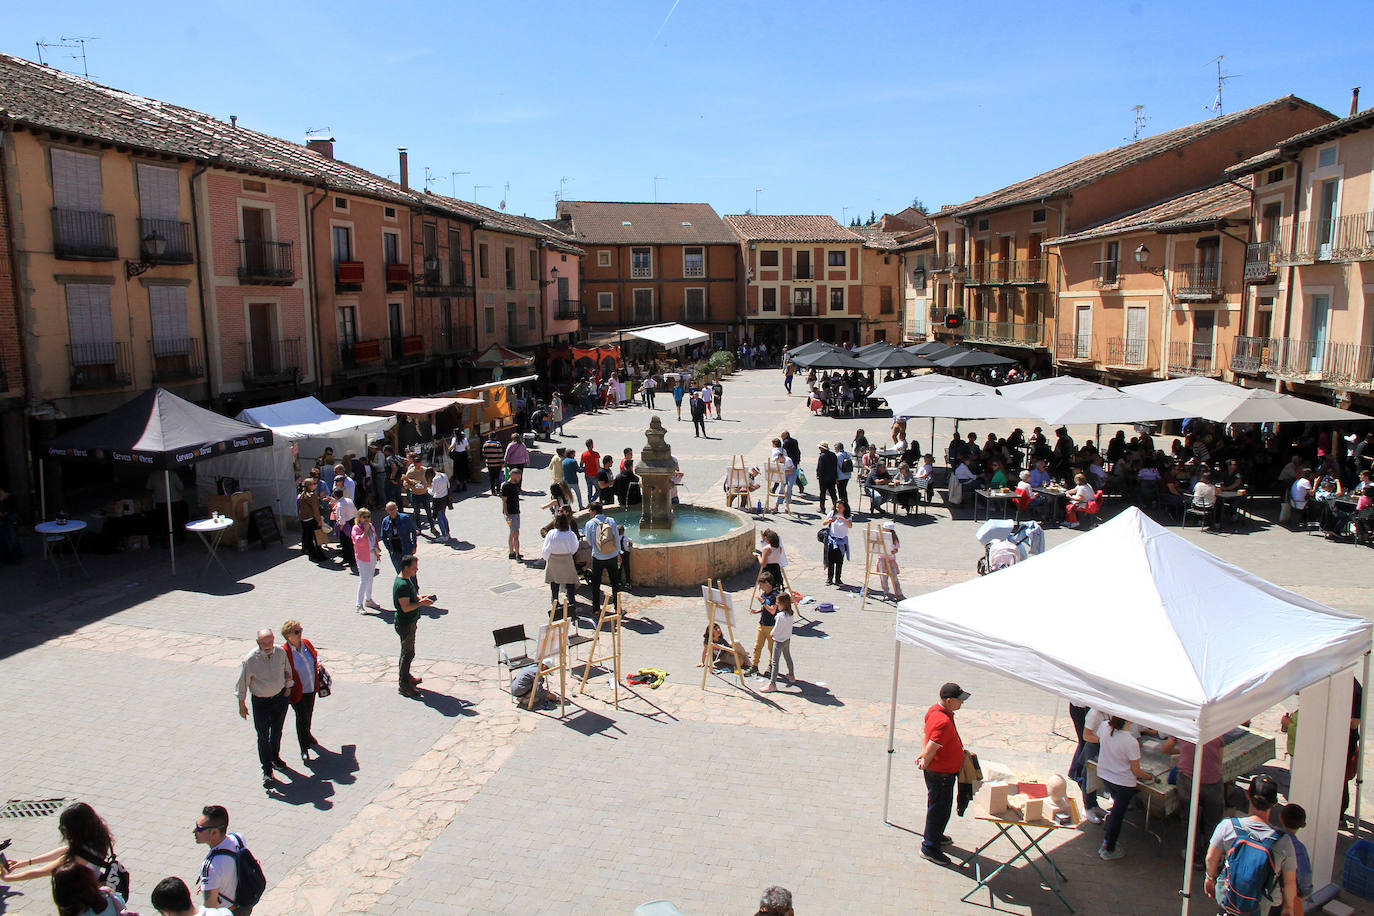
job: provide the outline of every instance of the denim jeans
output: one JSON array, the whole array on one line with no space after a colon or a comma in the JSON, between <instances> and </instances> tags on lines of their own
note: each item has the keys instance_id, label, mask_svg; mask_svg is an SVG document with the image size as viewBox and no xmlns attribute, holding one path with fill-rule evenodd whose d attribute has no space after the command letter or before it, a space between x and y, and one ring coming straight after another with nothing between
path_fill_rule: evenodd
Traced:
<instances>
[{"instance_id":1,"label":"denim jeans","mask_svg":"<svg viewBox=\"0 0 1374 916\"><path fill-rule=\"evenodd\" d=\"M1086 761L1097 759L1100 744L1085 742L1083 738L1085 722L1089 707L1075 705L1071 703L1069 707L1069 714L1074 725L1078 743L1067 774L1070 779L1078 785L1082 793L1085 811L1097 806L1097 791L1091 791L1087 788Z\"/></svg>"},{"instance_id":2,"label":"denim jeans","mask_svg":"<svg viewBox=\"0 0 1374 916\"><path fill-rule=\"evenodd\" d=\"M940 852L942 839L952 812L957 774L936 773L927 769L923 771L927 790L927 813L923 835L922 852Z\"/></svg>"},{"instance_id":3,"label":"denim jeans","mask_svg":"<svg viewBox=\"0 0 1374 916\"><path fill-rule=\"evenodd\" d=\"M584 475L587 499L588 503L595 501L599 498L599 483L595 475L590 476Z\"/></svg>"},{"instance_id":4,"label":"denim jeans","mask_svg":"<svg viewBox=\"0 0 1374 916\"><path fill-rule=\"evenodd\" d=\"M279 693L269 697L251 696L252 719L257 738L257 749L261 767L264 773L270 772L274 760L279 757L284 724L289 706L288 699L285 694Z\"/></svg>"},{"instance_id":5,"label":"denim jeans","mask_svg":"<svg viewBox=\"0 0 1374 916\"><path fill-rule=\"evenodd\" d=\"M1131 803L1137 792L1137 788L1116 785L1106 780L1102 780L1103 784L1107 790L1113 801L1112 808L1106 820L1104 838L1102 846L1109 852L1114 851L1123 826L1126 815Z\"/></svg>"},{"instance_id":6,"label":"denim jeans","mask_svg":"<svg viewBox=\"0 0 1374 916\"><path fill-rule=\"evenodd\" d=\"M434 520L434 526L444 539L448 539L450 535L450 528L444 503L436 501L432 506L432 516Z\"/></svg>"}]
</instances>

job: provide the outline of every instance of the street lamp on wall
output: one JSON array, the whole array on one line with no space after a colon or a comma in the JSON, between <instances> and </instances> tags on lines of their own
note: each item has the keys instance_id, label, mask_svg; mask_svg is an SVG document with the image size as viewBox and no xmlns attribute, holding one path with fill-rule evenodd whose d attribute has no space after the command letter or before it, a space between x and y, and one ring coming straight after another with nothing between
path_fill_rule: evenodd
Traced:
<instances>
[{"instance_id":1,"label":"street lamp on wall","mask_svg":"<svg viewBox=\"0 0 1374 916\"><path fill-rule=\"evenodd\" d=\"M137 262L126 261L126 278L130 279L140 275L158 264L167 247L167 241L154 230L141 239L141 259Z\"/></svg>"},{"instance_id":2,"label":"street lamp on wall","mask_svg":"<svg viewBox=\"0 0 1374 916\"><path fill-rule=\"evenodd\" d=\"M1156 268L1149 266L1150 249L1142 242L1133 252L1135 261L1140 268L1148 272L1157 276L1163 276L1165 271L1163 267Z\"/></svg>"}]
</instances>

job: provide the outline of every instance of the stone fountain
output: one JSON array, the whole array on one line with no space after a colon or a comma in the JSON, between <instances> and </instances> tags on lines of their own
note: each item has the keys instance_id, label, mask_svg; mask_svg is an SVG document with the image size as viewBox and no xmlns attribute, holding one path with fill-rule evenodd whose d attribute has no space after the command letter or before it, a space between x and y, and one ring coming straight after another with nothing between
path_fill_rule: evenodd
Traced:
<instances>
[{"instance_id":1,"label":"stone fountain","mask_svg":"<svg viewBox=\"0 0 1374 916\"><path fill-rule=\"evenodd\" d=\"M658 415L653 416L645 433L646 440L637 469L643 506L617 509L609 513L621 524L634 544L631 559L632 579L636 585L667 587L699 587L708 579L725 579L751 568L756 562L751 552L755 541L753 517L729 508L709 508L684 503L675 507L672 502L673 478L680 468L665 439L666 432Z\"/></svg>"}]
</instances>

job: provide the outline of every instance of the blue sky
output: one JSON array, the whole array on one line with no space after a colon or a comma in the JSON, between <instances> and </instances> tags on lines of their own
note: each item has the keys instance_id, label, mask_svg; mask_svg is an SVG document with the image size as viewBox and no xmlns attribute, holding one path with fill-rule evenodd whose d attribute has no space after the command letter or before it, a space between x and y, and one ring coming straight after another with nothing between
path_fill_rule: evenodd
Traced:
<instances>
[{"instance_id":1,"label":"blue sky","mask_svg":"<svg viewBox=\"0 0 1374 916\"><path fill-rule=\"evenodd\" d=\"M104 3L22 4L8 10L0 50L34 60L36 41L87 35L90 76L122 89L192 107L297 141L311 128L330 128L339 157L384 175L396 171L396 146L409 147L411 186L421 186L428 165L434 191L476 200L495 207L509 182L508 209L540 218L550 216L560 183L568 199L645 200L666 200L708 201L722 214L755 208L764 213L827 213L839 218L900 209L917 196L930 207L954 203L1131 138L1133 105L1145 105L1146 134L1205 119L1216 92L1215 56L1224 55L1227 112L1292 92L1344 116L1353 85L1365 85L1362 108L1374 106L1374 40L1367 3L1323 3L1318 16L1293 3L1108 2L1047 4L732 2L709 0L566 3L265 3L214 1L159 9ZM81 64L62 49L49 49L47 62L79 73Z\"/></svg>"}]
</instances>

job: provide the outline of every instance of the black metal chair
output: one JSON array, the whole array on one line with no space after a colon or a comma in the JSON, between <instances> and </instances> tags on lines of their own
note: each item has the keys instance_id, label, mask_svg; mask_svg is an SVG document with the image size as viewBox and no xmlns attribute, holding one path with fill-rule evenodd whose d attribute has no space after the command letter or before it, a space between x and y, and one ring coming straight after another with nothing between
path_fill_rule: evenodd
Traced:
<instances>
[{"instance_id":1,"label":"black metal chair","mask_svg":"<svg viewBox=\"0 0 1374 916\"><path fill-rule=\"evenodd\" d=\"M510 687L509 671L535 663L534 659L528 656L528 644L530 640L526 633L524 625L520 624L496 629L491 632L498 656L498 672L503 666L509 670L504 683L509 693ZM512 657L505 651L506 647L521 643L522 649L518 656Z\"/></svg>"}]
</instances>

